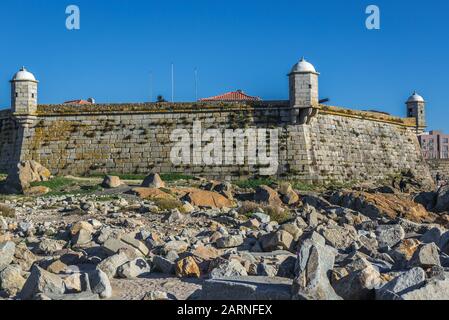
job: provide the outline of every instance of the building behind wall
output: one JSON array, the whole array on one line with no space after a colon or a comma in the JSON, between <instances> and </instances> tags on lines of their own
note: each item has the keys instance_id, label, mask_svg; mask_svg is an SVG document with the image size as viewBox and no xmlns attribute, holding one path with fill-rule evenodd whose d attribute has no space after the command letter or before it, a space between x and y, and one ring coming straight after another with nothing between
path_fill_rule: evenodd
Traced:
<instances>
[{"instance_id":1,"label":"building behind wall","mask_svg":"<svg viewBox=\"0 0 449 320\"><path fill-rule=\"evenodd\" d=\"M430 131L429 133L425 133L418 136L419 141L421 145L422 152L425 159L449 159L449 134L445 134L440 131Z\"/></svg>"}]
</instances>

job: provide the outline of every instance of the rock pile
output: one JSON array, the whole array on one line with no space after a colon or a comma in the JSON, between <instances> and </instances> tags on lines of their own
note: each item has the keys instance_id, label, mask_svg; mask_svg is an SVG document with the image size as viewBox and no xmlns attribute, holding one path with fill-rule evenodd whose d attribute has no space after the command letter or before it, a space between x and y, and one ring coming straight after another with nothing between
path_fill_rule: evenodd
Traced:
<instances>
[{"instance_id":1,"label":"rock pile","mask_svg":"<svg viewBox=\"0 0 449 320\"><path fill-rule=\"evenodd\" d=\"M0 216L0 296L11 299L81 300L118 298L119 292L115 286L124 282L146 284L169 278L175 281L196 281L202 289L191 294L190 299L311 299L315 300L370 299L449 299L449 232L444 225L438 223L446 213L432 213L403 194L358 191L352 190L319 194L297 192L291 185L261 186L249 193L229 184L210 182L197 188L184 188L164 183L158 175L150 175L140 187L127 192L116 189L114 197L97 194L36 197L29 199L13 198L5 203L16 215ZM169 291L159 287L141 293L139 298L150 300L176 299L180 294L175 285ZM105 187L114 189L122 185L120 178L108 177L102 182ZM440 190L435 208L445 210L445 190Z\"/></svg>"}]
</instances>

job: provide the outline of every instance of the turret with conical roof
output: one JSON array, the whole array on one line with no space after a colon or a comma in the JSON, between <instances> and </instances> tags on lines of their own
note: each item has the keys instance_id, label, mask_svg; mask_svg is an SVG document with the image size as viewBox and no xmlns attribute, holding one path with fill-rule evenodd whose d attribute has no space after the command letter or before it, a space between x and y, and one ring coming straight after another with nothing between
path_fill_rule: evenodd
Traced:
<instances>
[{"instance_id":1,"label":"turret with conical roof","mask_svg":"<svg viewBox=\"0 0 449 320\"><path fill-rule=\"evenodd\" d=\"M303 114L310 114L311 109L319 104L318 85L318 79L319 75L314 66L303 57L298 63L294 65L289 75L289 94L290 106L292 110L293 123L303 122L304 118Z\"/></svg>"},{"instance_id":2,"label":"turret with conical roof","mask_svg":"<svg viewBox=\"0 0 449 320\"><path fill-rule=\"evenodd\" d=\"M11 106L12 110L15 115L32 115L36 113L37 107L38 82L35 77L31 72L27 71L25 67L22 67L13 77L11 81Z\"/></svg>"},{"instance_id":3,"label":"turret with conical roof","mask_svg":"<svg viewBox=\"0 0 449 320\"><path fill-rule=\"evenodd\" d=\"M407 117L414 118L416 119L416 129L417 133L423 133L427 125L426 124L425 106L426 104L424 98L415 91L408 99L406 103L407 107Z\"/></svg>"}]
</instances>

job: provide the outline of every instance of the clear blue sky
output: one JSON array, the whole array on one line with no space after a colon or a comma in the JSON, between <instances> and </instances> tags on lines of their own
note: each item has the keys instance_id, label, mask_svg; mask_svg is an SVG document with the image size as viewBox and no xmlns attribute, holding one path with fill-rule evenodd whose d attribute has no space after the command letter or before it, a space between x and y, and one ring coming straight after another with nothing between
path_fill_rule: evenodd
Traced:
<instances>
[{"instance_id":1,"label":"clear blue sky","mask_svg":"<svg viewBox=\"0 0 449 320\"><path fill-rule=\"evenodd\" d=\"M194 101L194 67L199 69L199 97L205 97L236 89L268 99L288 99L288 81L286 75L293 64L303 55L320 71L320 97L332 99L330 104L358 109L376 109L403 116L405 112L404 102L415 88L428 100L428 121L431 129L443 129L449 133L448 77L449 73L449 0L414 1L398 0L359 1L355 0L290 1L246 0L141 0L76 0L70 1L16 0L0 2L0 108L9 107L10 91L8 81L19 67L24 65L34 73L40 82L40 103L59 103L70 99L94 97L100 102L139 102L149 100L150 84L149 75L152 70L154 96L160 94L170 98L170 63L175 63L177 101ZM370 31L365 28L365 8L370 4L377 4L381 10L381 31ZM81 8L81 31L68 31L65 27L65 8L72 3Z\"/></svg>"}]
</instances>

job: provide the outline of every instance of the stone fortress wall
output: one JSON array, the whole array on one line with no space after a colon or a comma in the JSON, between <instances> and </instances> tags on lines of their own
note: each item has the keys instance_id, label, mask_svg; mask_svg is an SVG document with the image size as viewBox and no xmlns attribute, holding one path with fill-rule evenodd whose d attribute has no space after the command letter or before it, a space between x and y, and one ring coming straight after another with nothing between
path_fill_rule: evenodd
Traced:
<instances>
[{"instance_id":1,"label":"stone fortress wall","mask_svg":"<svg viewBox=\"0 0 449 320\"><path fill-rule=\"evenodd\" d=\"M12 81L14 88L30 88L29 102L15 102L12 112L4 111L0 113L0 171L6 171L12 168L18 160L36 160L57 174L90 175L100 173L127 173L146 174L150 172L191 174L217 179L244 179L257 176L260 171L260 165L178 165L171 164L170 153L174 144L169 138L174 129L185 129L191 133L194 121L200 121L204 129L241 129L256 128L277 129L279 136L279 164L276 177L319 183L331 181L341 182L375 180L394 175L405 169L412 169L424 180L430 179L430 172L422 156L416 134L417 122L415 118L400 118L374 112L366 112L321 105L318 101L318 74L310 63L301 60L293 69L290 75L290 101L271 102L223 103L102 104L81 106L75 105L37 105L37 80L23 68ZM32 82L33 86L27 86L27 79Z\"/></svg>"}]
</instances>

